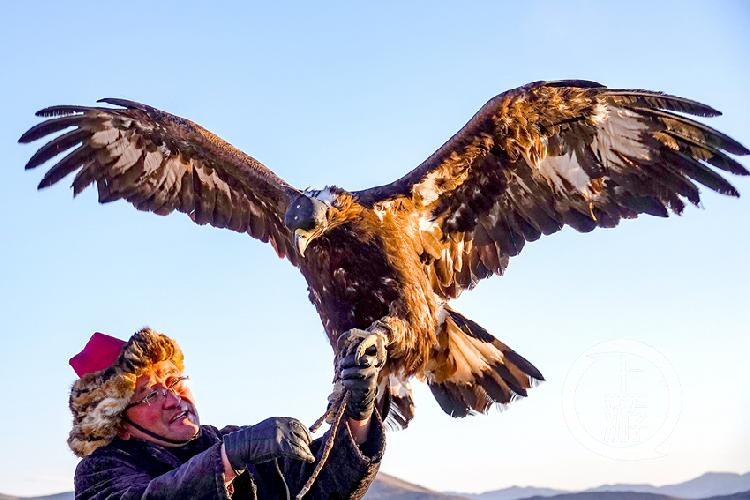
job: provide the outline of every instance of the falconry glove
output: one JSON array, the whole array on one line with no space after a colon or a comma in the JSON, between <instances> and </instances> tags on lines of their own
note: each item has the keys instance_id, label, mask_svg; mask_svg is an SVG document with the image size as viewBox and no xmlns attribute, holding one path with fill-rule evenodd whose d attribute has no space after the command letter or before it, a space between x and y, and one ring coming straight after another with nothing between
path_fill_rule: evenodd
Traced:
<instances>
[{"instance_id":1,"label":"falconry glove","mask_svg":"<svg viewBox=\"0 0 750 500\"><path fill-rule=\"evenodd\" d=\"M343 335L340 344L345 344L340 351L339 374L343 387L349 391L349 397L345 411L347 416L355 420L364 420L370 417L373 411L377 392L378 376L386 360L384 337L380 334L353 329Z\"/></svg>"},{"instance_id":2,"label":"falconry glove","mask_svg":"<svg viewBox=\"0 0 750 500\"><path fill-rule=\"evenodd\" d=\"M280 457L284 457L311 462L316 461L309 448L312 438L306 427L294 418L282 417L272 417L252 426L246 426L237 431L228 434L223 437L223 441L227 457L234 470L244 470L249 465L268 461Z\"/></svg>"}]
</instances>

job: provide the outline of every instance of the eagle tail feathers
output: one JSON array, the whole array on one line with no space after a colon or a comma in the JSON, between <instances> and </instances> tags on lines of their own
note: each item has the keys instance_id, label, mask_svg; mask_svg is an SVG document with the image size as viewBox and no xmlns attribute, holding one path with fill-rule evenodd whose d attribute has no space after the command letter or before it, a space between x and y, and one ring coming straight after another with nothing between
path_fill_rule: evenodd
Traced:
<instances>
[{"instance_id":1,"label":"eagle tail feathers","mask_svg":"<svg viewBox=\"0 0 750 500\"><path fill-rule=\"evenodd\" d=\"M485 413L493 406L502 409L516 399L527 396L527 391L545 379L537 368L527 360L491 335L477 323L446 307L447 315L438 336L439 349L433 359L433 370L427 374L428 384L436 400L445 412L454 417L462 417L478 413Z\"/></svg>"},{"instance_id":2,"label":"eagle tail feathers","mask_svg":"<svg viewBox=\"0 0 750 500\"><path fill-rule=\"evenodd\" d=\"M389 373L381 380L376 405L378 411L383 419L385 428L391 431L401 430L406 428L414 415L414 405L412 397L411 385L408 380Z\"/></svg>"}]
</instances>

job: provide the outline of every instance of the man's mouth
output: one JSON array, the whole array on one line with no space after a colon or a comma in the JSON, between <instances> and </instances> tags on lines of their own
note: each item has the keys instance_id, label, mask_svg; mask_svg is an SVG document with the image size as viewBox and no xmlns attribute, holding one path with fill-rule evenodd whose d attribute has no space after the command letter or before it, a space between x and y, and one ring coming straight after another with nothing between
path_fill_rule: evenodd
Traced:
<instances>
[{"instance_id":1,"label":"man's mouth","mask_svg":"<svg viewBox=\"0 0 750 500\"><path fill-rule=\"evenodd\" d=\"M188 410L183 410L176 415L170 420L170 424L177 422L187 417L189 413Z\"/></svg>"}]
</instances>

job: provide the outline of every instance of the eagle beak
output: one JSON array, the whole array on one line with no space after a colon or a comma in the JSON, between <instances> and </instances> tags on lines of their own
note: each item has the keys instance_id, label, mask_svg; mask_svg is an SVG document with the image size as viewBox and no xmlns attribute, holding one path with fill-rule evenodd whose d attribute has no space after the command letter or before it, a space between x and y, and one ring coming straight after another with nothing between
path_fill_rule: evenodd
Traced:
<instances>
[{"instance_id":1,"label":"eagle beak","mask_svg":"<svg viewBox=\"0 0 750 500\"><path fill-rule=\"evenodd\" d=\"M304 194L302 194L294 199L285 213L284 218L284 225L292 232L294 246L300 257L304 257L304 254L309 244L324 231L327 226L327 212L328 206L324 203L314 198L310 198Z\"/></svg>"},{"instance_id":2,"label":"eagle beak","mask_svg":"<svg viewBox=\"0 0 750 500\"><path fill-rule=\"evenodd\" d=\"M306 249L309 244L314 238L315 230L306 230L299 228L294 231L294 237L293 239L295 248L300 256L303 257Z\"/></svg>"}]
</instances>

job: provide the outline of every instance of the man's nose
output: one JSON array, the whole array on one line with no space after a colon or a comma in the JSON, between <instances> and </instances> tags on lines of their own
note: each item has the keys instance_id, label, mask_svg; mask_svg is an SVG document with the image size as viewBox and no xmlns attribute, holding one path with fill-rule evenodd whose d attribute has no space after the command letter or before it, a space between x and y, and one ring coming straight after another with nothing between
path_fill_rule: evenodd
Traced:
<instances>
[{"instance_id":1,"label":"man's nose","mask_svg":"<svg viewBox=\"0 0 750 500\"><path fill-rule=\"evenodd\" d=\"M164 408L172 408L181 404L182 399L179 394L175 391L167 389L164 396L165 398L164 404Z\"/></svg>"}]
</instances>

